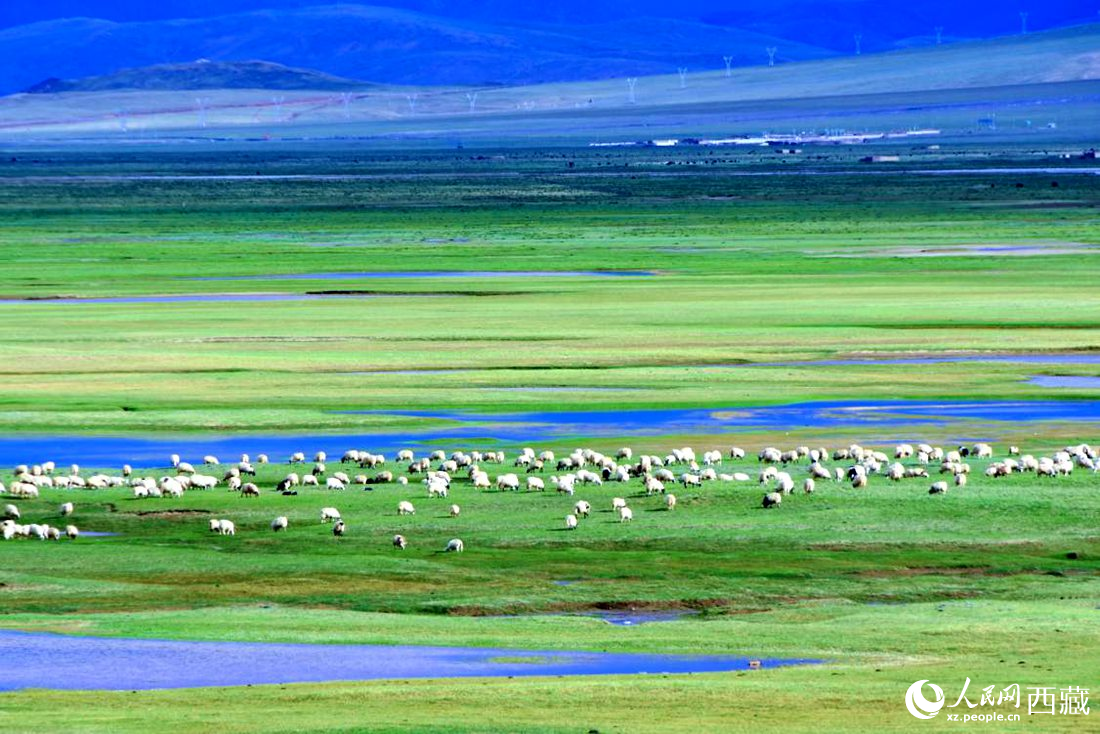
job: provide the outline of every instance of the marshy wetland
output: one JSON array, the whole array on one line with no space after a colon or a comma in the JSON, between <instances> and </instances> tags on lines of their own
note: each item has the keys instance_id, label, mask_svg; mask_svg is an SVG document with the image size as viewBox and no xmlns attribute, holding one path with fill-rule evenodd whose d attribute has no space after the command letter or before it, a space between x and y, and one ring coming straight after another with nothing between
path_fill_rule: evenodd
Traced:
<instances>
[{"instance_id":1,"label":"marshy wetland","mask_svg":"<svg viewBox=\"0 0 1100 734\"><path fill-rule=\"evenodd\" d=\"M908 150L910 170L868 169L843 147L780 163L765 151L545 149L409 151L281 143L99 150L15 149L0 163L0 351L0 482L10 488L16 464L80 463L80 475L173 476L172 452L218 478L244 454L268 453L253 499L219 486L171 497L135 497L130 488L42 488L38 498L14 499L24 521L77 526L108 535L0 542L0 626L76 645L97 639L223 644L459 647L526 671L560 655L719 656L739 662L716 673L585 676L548 666L549 677L451 678L354 680L371 676L195 679L179 690L122 678L111 692L30 675L0 694L0 723L49 730L59 711L81 711L84 731L211 730L541 731L714 731L738 720L790 731L882 730L910 725L902 695L915 679L983 683L1100 687L1094 660L1100 600L1100 473L985 475L1014 445L1036 457L1100 439L1100 236L1100 178L1026 145L945 144L939 151ZM637 479L579 487L571 498L552 490L556 462L531 473L548 491L475 490L460 471L449 498L428 498L421 479L326 489L346 449L380 451L397 476L396 450L505 451L505 464L484 466L495 480L527 445L565 457L578 447L664 456L676 446L723 452L722 472L746 472L751 480L667 486L679 501L673 511ZM784 466L799 485L776 509L761 507L759 449L862 445L893 454L895 444L924 442L948 449L990 441L996 456L971 460L970 483L930 496L939 474L896 482L874 473L865 489L829 479L804 494L805 459ZM285 496L274 488L289 472L310 473L313 463L286 465L293 451L329 453L320 484ZM739 668L747 658L825 661L821 665ZM337 538L317 513L337 506L348 528ZM580 498L594 511L572 531L562 521ZM233 519L235 536L210 533L213 518ZM611 510L619 496L635 511L628 523ZM793 165L821 175L765 175ZM464 553L442 552L451 537L465 540ZM415 502L417 515L398 516L398 500ZM634 614L661 622L609 625Z\"/></svg>"}]
</instances>

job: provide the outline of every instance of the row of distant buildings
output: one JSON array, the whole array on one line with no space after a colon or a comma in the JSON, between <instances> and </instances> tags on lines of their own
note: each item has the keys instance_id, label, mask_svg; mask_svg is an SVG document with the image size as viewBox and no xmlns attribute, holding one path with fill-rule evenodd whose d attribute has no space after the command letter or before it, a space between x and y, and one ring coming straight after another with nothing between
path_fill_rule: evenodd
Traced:
<instances>
[{"instance_id":1,"label":"row of distant buildings","mask_svg":"<svg viewBox=\"0 0 1100 734\"><path fill-rule=\"evenodd\" d=\"M806 144L859 144L884 140L927 137L939 135L941 131L937 129L917 129L908 131L822 134L805 134L742 136L712 139L696 138L671 138L636 141L606 142L591 142L589 147L665 147L688 146L786 146Z\"/></svg>"}]
</instances>

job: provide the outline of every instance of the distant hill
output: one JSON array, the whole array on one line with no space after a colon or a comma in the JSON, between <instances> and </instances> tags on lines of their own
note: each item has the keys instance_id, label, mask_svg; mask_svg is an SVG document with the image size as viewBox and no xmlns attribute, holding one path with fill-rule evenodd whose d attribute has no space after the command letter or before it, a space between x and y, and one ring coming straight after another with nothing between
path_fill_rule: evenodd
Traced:
<instances>
[{"instance_id":1,"label":"distant hill","mask_svg":"<svg viewBox=\"0 0 1100 734\"><path fill-rule=\"evenodd\" d=\"M143 90L267 89L272 90L312 90L323 91L360 90L375 86L368 83L334 76L310 70L293 68L264 61L218 62L202 59L190 63L157 65L132 69L125 69L111 74L67 80L50 78L29 87L26 92L32 94L71 92L91 92L128 89Z\"/></svg>"},{"instance_id":2,"label":"distant hill","mask_svg":"<svg viewBox=\"0 0 1100 734\"><path fill-rule=\"evenodd\" d=\"M388 84L427 85L510 85L675 73L680 66L695 71L723 68L723 56L733 56L736 66L766 62L765 47L777 46L780 61L819 59L834 54L815 46L778 39L765 33L693 22L640 18L587 25L545 25L514 26L439 17L416 12L364 5L338 5L241 13L214 17L123 24L87 18L42 22L0 30L0 58L18 61L0 65L0 93L15 92L50 77L61 79L113 74L121 69L185 63L202 57L216 62L259 59L339 76Z\"/></svg>"},{"instance_id":3,"label":"distant hill","mask_svg":"<svg viewBox=\"0 0 1100 734\"><path fill-rule=\"evenodd\" d=\"M771 132L942 130L945 136L981 137L995 134L1040 144L1056 139L1095 145L1100 104L1100 23L987 40L731 70L717 69L638 77L632 87L624 78L535 85L397 88L377 84L344 94L315 89L287 90L276 95L259 88L207 89L200 97L172 90L123 88L50 94L18 94L0 98L0 140L101 135L121 139L151 135L193 138L295 139L360 138L452 146L457 142L523 140L598 142L676 137L702 138Z\"/></svg>"}]
</instances>

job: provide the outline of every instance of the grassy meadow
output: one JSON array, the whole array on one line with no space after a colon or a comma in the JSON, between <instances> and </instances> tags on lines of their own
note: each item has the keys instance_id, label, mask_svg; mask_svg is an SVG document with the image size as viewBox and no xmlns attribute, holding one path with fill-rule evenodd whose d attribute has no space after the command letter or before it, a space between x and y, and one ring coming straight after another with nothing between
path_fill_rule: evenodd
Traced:
<instances>
[{"instance_id":1,"label":"grassy meadow","mask_svg":"<svg viewBox=\"0 0 1100 734\"><path fill-rule=\"evenodd\" d=\"M316 433L427 432L449 426L446 418L404 414L646 408L735 408L829 399L1030 400L1097 398L1100 390L1043 388L1026 381L1036 374L1096 376L1096 364L978 363L848 365L774 364L835 358L950 353L1092 352L1100 348L1100 176L1076 172L991 173L997 167L1085 166L1024 145L810 149L788 158L766 150L459 149L413 153L324 145L197 145L192 149L11 149L0 162L0 434L179 436ZM0 542L0 628L177 639L456 645L821 658L827 665L714 675L388 681L107 693L35 690L0 693L0 726L9 731L121 731L640 732L950 730L945 717L918 723L904 708L905 689L929 678L953 701L967 676L974 692L990 684L1096 687L1100 475L1085 471L1045 482L1030 474L990 480L977 460L969 486L929 497L927 480L873 481L864 491L828 481L763 511L752 458L720 468L751 472L754 481L676 490L675 512L634 484L579 489L574 499L550 493L476 492L459 480L449 500L428 500L420 484L279 495L270 489L289 467L260 467L261 498L245 499L221 488L172 499L135 499L125 490L44 490L39 500L17 501L25 519L65 525L56 508L71 499L79 528L118 535L52 543ZM954 444L962 436L985 436L1037 454L1100 437L1093 423L939 424L869 436L857 426L694 436L588 437L533 448L565 454L577 446L661 452L689 442L695 449L861 443L886 448L897 438ZM618 276L283 279L263 276L331 272L552 270L649 272ZM695 611L677 621L624 627L561 613L633 608ZM304 301L70 302L85 299L244 293L312 296ZM1069 716L1027 717L1003 730L1080 730L1089 723ZM591 501L596 512L572 533L562 523L576 498ZM335 539L318 515L331 504L348 520L348 536ZM899 152L905 170L857 161L871 152ZM627 497L636 517L622 525L609 510L612 496ZM210 517L234 519L235 538L209 534ZM484 440L437 448L496 448L490 424ZM468 544L462 555L439 552L452 536ZM398 499L413 500L417 515L397 517ZM285 534L267 529L276 514L291 520ZM403 554L389 544L397 531L410 540Z\"/></svg>"}]
</instances>

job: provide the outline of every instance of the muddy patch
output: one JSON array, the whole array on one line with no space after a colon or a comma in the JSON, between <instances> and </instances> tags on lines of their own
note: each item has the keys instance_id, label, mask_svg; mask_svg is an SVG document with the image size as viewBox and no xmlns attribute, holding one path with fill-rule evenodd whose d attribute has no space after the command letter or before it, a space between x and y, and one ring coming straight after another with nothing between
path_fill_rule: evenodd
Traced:
<instances>
[{"instance_id":1,"label":"muddy patch","mask_svg":"<svg viewBox=\"0 0 1100 734\"><path fill-rule=\"evenodd\" d=\"M211 511L199 509L182 509L184 510L150 511L139 511L132 513L125 513L145 518L174 521L183 521L192 519L198 516L204 516L212 514Z\"/></svg>"}]
</instances>

